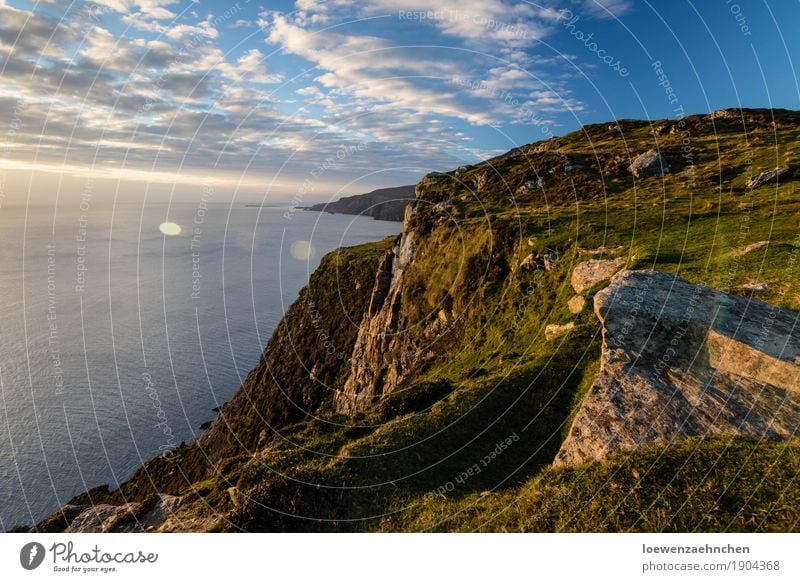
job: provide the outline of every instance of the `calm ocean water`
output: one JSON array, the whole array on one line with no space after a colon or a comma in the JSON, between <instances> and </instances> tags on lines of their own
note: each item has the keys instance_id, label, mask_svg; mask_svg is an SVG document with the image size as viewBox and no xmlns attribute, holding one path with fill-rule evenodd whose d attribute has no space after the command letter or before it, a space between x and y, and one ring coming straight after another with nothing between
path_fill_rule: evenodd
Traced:
<instances>
[{"instance_id":1,"label":"calm ocean water","mask_svg":"<svg viewBox=\"0 0 800 582\"><path fill-rule=\"evenodd\" d=\"M198 436L200 424L213 418L213 408L227 401L256 362L260 352L285 311L325 253L337 247L372 241L399 232L400 224L355 217L298 211L286 218L287 207L247 207L243 205L209 204L206 211L196 204L159 205L127 205L60 208L42 207L7 207L0 210L0 530L38 521L84 489L107 483L113 488L157 452ZM183 229L179 236L164 236L158 226L171 221Z\"/></svg>"}]
</instances>

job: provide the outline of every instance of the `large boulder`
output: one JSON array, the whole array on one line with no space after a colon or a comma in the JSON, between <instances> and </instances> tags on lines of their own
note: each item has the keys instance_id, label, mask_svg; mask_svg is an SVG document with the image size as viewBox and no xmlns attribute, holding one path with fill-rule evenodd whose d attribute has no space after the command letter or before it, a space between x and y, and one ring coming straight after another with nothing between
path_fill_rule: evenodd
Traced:
<instances>
[{"instance_id":1,"label":"large boulder","mask_svg":"<svg viewBox=\"0 0 800 582\"><path fill-rule=\"evenodd\" d=\"M571 278L571 285L577 294L581 294L595 285L609 279L627 263L626 257L619 257L614 259L594 259L582 262L577 265L573 271Z\"/></svg>"},{"instance_id":2,"label":"large boulder","mask_svg":"<svg viewBox=\"0 0 800 582\"><path fill-rule=\"evenodd\" d=\"M655 149L651 149L646 152L636 157L629 167L630 172L637 178L644 178L652 176L660 176L670 172L670 166L664 157Z\"/></svg>"},{"instance_id":3,"label":"large boulder","mask_svg":"<svg viewBox=\"0 0 800 582\"><path fill-rule=\"evenodd\" d=\"M604 327L600 371L582 403L569 432L556 457L555 465L570 465L602 459L618 451L652 445L666 445L696 435L736 435L773 439L792 439L800 428L800 337L795 328L800 314L752 299L737 297L658 271L623 271L614 277L610 286L595 295L594 308Z\"/></svg>"}]
</instances>

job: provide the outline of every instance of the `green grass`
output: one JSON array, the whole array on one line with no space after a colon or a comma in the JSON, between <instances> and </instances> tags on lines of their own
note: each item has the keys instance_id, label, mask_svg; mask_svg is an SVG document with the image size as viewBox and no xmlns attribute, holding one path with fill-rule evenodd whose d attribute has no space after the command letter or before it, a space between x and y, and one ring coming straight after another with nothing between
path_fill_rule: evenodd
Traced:
<instances>
[{"instance_id":1,"label":"green grass","mask_svg":"<svg viewBox=\"0 0 800 582\"><path fill-rule=\"evenodd\" d=\"M548 469L525 486L502 492L485 492L456 500L434 496L425 497L409 509L383 520L379 529L406 531L518 531L611 532L772 531L777 532L800 531L800 490L797 486L797 476L800 471L800 442L795 440L788 443L760 442L739 438L718 437L692 440L664 448L654 448L621 454L607 462L596 462L574 468Z\"/></svg>"}]
</instances>

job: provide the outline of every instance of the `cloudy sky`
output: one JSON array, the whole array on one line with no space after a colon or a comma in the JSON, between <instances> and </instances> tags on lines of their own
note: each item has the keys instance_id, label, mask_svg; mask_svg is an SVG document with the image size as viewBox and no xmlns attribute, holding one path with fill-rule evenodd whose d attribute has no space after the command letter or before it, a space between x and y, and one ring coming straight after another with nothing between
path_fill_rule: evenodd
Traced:
<instances>
[{"instance_id":1,"label":"cloudy sky","mask_svg":"<svg viewBox=\"0 0 800 582\"><path fill-rule=\"evenodd\" d=\"M793 28L800 19L800 3L648 1L610 0L515 1L509 0L306 0L286 1L98 0L94 2L0 0L0 200L13 199L32 176L64 184L89 178L167 186L191 192L211 184L243 199L288 200L299 193L305 201L416 181L422 174L471 162L590 123L619 118L661 118L734 106L799 108L800 96L794 65L800 56L800 40Z\"/></svg>"}]
</instances>

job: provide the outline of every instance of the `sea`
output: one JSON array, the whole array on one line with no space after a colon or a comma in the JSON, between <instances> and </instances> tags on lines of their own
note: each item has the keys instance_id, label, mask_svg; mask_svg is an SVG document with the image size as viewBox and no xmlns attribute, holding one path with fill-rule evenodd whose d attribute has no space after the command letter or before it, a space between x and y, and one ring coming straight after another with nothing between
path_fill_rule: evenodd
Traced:
<instances>
[{"instance_id":1,"label":"sea","mask_svg":"<svg viewBox=\"0 0 800 582\"><path fill-rule=\"evenodd\" d=\"M374 241L399 232L400 223L306 211L282 205L201 203L100 205L80 202L69 206L12 206L0 208L0 531L37 522L86 489L105 484L114 489L150 457L201 435L201 425L216 416L214 410L229 399L255 364L270 335L325 253L340 247Z\"/></svg>"}]
</instances>

